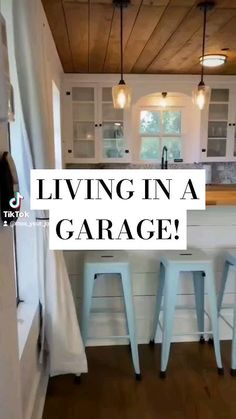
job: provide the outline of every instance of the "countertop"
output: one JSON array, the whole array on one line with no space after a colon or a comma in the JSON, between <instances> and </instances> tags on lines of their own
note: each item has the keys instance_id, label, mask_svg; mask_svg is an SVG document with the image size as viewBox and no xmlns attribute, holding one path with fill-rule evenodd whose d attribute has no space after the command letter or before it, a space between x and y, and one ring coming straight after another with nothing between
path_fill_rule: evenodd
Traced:
<instances>
[{"instance_id":1,"label":"countertop","mask_svg":"<svg viewBox=\"0 0 236 419\"><path fill-rule=\"evenodd\" d=\"M236 184L211 184L206 186L206 205L236 205Z\"/></svg>"}]
</instances>

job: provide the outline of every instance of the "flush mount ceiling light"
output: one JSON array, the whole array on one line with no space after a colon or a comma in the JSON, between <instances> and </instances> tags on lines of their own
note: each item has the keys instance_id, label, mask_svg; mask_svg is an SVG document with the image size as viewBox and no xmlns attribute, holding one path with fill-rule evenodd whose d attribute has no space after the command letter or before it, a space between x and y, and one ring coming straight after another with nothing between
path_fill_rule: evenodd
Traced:
<instances>
[{"instance_id":1,"label":"flush mount ceiling light","mask_svg":"<svg viewBox=\"0 0 236 419\"><path fill-rule=\"evenodd\" d=\"M121 77L118 85L117 85L112 88L113 104L114 108L119 109L129 108L131 101L131 90L125 83L123 75L123 9L127 7L130 3L130 0L113 0L113 4L114 6L119 8L120 10L120 67Z\"/></svg>"},{"instance_id":2,"label":"flush mount ceiling light","mask_svg":"<svg viewBox=\"0 0 236 419\"><path fill-rule=\"evenodd\" d=\"M160 102L160 106L164 108L167 106L167 92L162 92L162 96Z\"/></svg>"},{"instance_id":3,"label":"flush mount ceiling light","mask_svg":"<svg viewBox=\"0 0 236 419\"><path fill-rule=\"evenodd\" d=\"M210 88L204 84L204 65L202 65L201 70L201 78L200 82L196 88L193 92L193 100L194 104L196 104L200 110L202 110L206 104L209 98L210 92ZM205 47L207 19L207 12L213 9L215 5L215 2L211 1L202 1L204 2L200 2L197 6L202 12L203 10L203 29L202 50L202 57L205 57Z\"/></svg>"},{"instance_id":4,"label":"flush mount ceiling light","mask_svg":"<svg viewBox=\"0 0 236 419\"><path fill-rule=\"evenodd\" d=\"M200 64L206 67L215 67L220 66L226 63L227 59L227 56L222 54L207 54L201 57L200 58Z\"/></svg>"}]
</instances>

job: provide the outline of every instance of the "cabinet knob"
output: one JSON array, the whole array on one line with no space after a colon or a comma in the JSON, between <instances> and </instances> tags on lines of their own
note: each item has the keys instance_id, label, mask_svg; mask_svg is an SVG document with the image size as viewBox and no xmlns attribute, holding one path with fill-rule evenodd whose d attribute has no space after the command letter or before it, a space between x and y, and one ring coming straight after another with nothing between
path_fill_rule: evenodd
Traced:
<instances>
[{"instance_id":1,"label":"cabinet knob","mask_svg":"<svg viewBox=\"0 0 236 419\"><path fill-rule=\"evenodd\" d=\"M72 153L72 150L70 149L68 149L68 153Z\"/></svg>"},{"instance_id":2,"label":"cabinet knob","mask_svg":"<svg viewBox=\"0 0 236 419\"><path fill-rule=\"evenodd\" d=\"M233 124L230 123L227 125L231 126Z\"/></svg>"},{"instance_id":3,"label":"cabinet knob","mask_svg":"<svg viewBox=\"0 0 236 419\"><path fill-rule=\"evenodd\" d=\"M126 154L129 154L129 150L127 148L125 151Z\"/></svg>"},{"instance_id":4,"label":"cabinet knob","mask_svg":"<svg viewBox=\"0 0 236 419\"><path fill-rule=\"evenodd\" d=\"M234 123L231 125L235 126L236 124Z\"/></svg>"},{"instance_id":5,"label":"cabinet knob","mask_svg":"<svg viewBox=\"0 0 236 419\"><path fill-rule=\"evenodd\" d=\"M66 95L71 95L71 92L70 91L66 91Z\"/></svg>"},{"instance_id":6,"label":"cabinet knob","mask_svg":"<svg viewBox=\"0 0 236 419\"><path fill-rule=\"evenodd\" d=\"M202 152L206 152L206 149L204 148L203 147Z\"/></svg>"},{"instance_id":7,"label":"cabinet knob","mask_svg":"<svg viewBox=\"0 0 236 419\"><path fill-rule=\"evenodd\" d=\"M95 127L98 127L98 124L95 124Z\"/></svg>"},{"instance_id":8,"label":"cabinet knob","mask_svg":"<svg viewBox=\"0 0 236 419\"><path fill-rule=\"evenodd\" d=\"M102 127L102 124L100 122L99 127Z\"/></svg>"}]
</instances>

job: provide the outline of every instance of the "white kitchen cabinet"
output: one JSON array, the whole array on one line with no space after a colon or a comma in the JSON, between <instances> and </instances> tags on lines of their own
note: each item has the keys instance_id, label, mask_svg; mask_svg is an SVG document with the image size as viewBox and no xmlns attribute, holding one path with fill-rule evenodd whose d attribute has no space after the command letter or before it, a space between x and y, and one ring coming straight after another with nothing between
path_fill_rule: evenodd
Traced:
<instances>
[{"instance_id":1,"label":"white kitchen cabinet","mask_svg":"<svg viewBox=\"0 0 236 419\"><path fill-rule=\"evenodd\" d=\"M91 84L67 82L64 87L63 92L64 96L63 103L63 129L64 159L65 163L90 163L113 162L129 162L130 152L126 139L124 123L124 110L114 109L112 99L112 87L101 85L97 83Z\"/></svg>"},{"instance_id":2,"label":"white kitchen cabinet","mask_svg":"<svg viewBox=\"0 0 236 419\"><path fill-rule=\"evenodd\" d=\"M202 161L232 161L236 160L236 129L235 131L236 123L236 92L235 88L226 87L224 88L212 88L211 91L209 107L205 113L203 113L202 124Z\"/></svg>"},{"instance_id":3,"label":"white kitchen cabinet","mask_svg":"<svg viewBox=\"0 0 236 419\"><path fill-rule=\"evenodd\" d=\"M198 76L150 75L127 75L127 82L132 89L132 105L130 109L125 111L115 110L112 103L112 86L117 83L117 76L106 74L93 75L86 74L74 75L64 75L61 93L62 103L62 115L64 164L97 163L123 163L127 162L138 163L160 161L160 152L156 159L149 156L142 160L141 140L139 131L140 119L140 110L158 106L161 90L168 92L168 105L171 109L176 108L181 109L182 114L181 123L181 157L184 163L228 161L236 161L236 77L230 76L206 76L206 82L211 88L210 106L201 112L192 104L192 91L198 81Z\"/></svg>"}]
</instances>

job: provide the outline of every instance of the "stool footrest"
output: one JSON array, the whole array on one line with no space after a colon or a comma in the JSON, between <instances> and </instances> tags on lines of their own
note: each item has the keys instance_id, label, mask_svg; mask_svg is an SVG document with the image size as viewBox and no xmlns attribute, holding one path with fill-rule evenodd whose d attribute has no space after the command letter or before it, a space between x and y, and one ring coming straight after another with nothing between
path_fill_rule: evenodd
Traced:
<instances>
[{"instance_id":1,"label":"stool footrest","mask_svg":"<svg viewBox=\"0 0 236 419\"><path fill-rule=\"evenodd\" d=\"M130 336L128 335L124 335L114 336L108 335L110 336L99 336L99 338L97 337L89 337L86 339L95 339L99 340L102 339L100 340L113 339L130 339Z\"/></svg>"},{"instance_id":2,"label":"stool footrest","mask_svg":"<svg viewBox=\"0 0 236 419\"><path fill-rule=\"evenodd\" d=\"M208 331L206 332L194 332L184 333L172 335L172 337L174 337L189 336L194 335L200 335L200 343L205 343L205 340L204 335L212 335L212 331ZM152 346L154 346L156 342L154 341L156 340L152 339L149 341L149 345Z\"/></svg>"},{"instance_id":3,"label":"stool footrest","mask_svg":"<svg viewBox=\"0 0 236 419\"><path fill-rule=\"evenodd\" d=\"M176 305L175 308L175 310L196 310L196 306L188 305ZM210 318L209 314L204 308L204 314L209 318ZM160 309L160 311L164 311L162 306ZM231 308L230 306L229 308Z\"/></svg>"},{"instance_id":4,"label":"stool footrest","mask_svg":"<svg viewBox=\"0 0 236 419\"><path fill-rule=\"evenodd\" d=\"M235 305L233 304L222 304L221 309L234 309Z\"/></svg>"},{"instance_id":5,"label":"stool footrest","mask_svg":"<svg viewBox=\"0 0 236 419\"><path fill-rule=\"evenodd\" d=\"M212 330L207 330L209 331L203 331L189 332L177 334L174 334L171 336L176 337L181 336L198 335L202 336L204 339L204 335L207 335L212 334ZM158 324L161 330L162 332L163 330L163 326L161 322L159 320ZM150 344L152 341L151 339Z\"/></svg>"},{"instance_id":6,"label":"stool footrest","mask_svg":"<svg viewBox=\"0 0 236 419\"><path fill-rule=\"evenodd\" d=\"M91 314L123 314L125 317L125 312L124 310L114 309L106 309L102 308L104 309L95 309L91 310Z\"/></svg>"}]
</instances>

